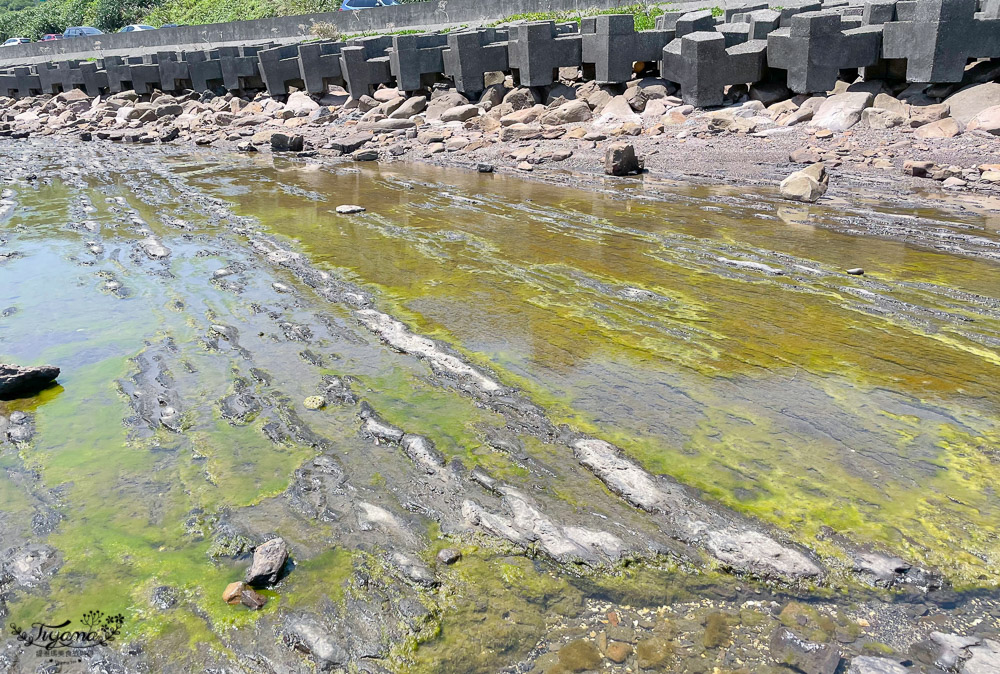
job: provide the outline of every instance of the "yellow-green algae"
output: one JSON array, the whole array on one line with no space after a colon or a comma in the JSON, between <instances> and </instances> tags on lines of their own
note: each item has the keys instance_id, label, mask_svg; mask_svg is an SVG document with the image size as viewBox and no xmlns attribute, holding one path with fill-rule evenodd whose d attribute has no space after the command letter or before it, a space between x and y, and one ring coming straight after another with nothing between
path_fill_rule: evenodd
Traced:
<instances>
[{"instance_id":1,"label":"yellow-green algae","mask_svg":"<svg viewBox=\"0 0 1000 674\"><path fill-rule=\"evenodd\" d=\"M302 202L268 185L268 168L260 171L260 183L235 206L239 213L254 216L275 233L295 239L317 261L376 290L381 308L407 321L415 330L444 340L523 389L558 420L618 443L652 470L666 472L731 506L790 530L799 541L832 555L837 547L817 538L824 525L860 542L873 542L943 571L959 584L995 583L1000 554L993 524L1000 513L990 487L1000 475L998 464L979 448L994 445L1000 361L995 350L967 337L962 323L929 324L906 309L881 314L867 310L864 292L970 319L983 334L996 334L1000 325L949 294L952 289L995 298L1000 290L994 264L801 224L788 225L780 218L761 219L752 205L708 209L710 191L689 189L690 203L619 199L497 177L449 174L453 187L433 183L446 175L432 168L377 169L347 176L282 167L281 180L371 207L364 217L345 218L331 213L331 202L309 203L293 221L281 215ZM663 383L690 403L655 426L649 419L607 418L598 405L612 387L605 378L627 373L640 397L645 383ZM776 402L795 409L795 393L781 399L784 384L819 401L813 410L869 430L844 442L791 428L782 409L761 413L754 389L774 392ZM759 255L791 272L801 263L819 274L739 277L716 259L753 259ZM890 457L874 476L851 466L854 451ZM614 295L623 289L647 290L662 298L655 303ZM860 280L843 274L844 268L862 266L869 274ZM607 386L587 403L588 379ZM887 402L904 404L913 414L894 414ZM923 457L910 454L915 433L921 442ZM933 409L932 421L919 421L921 409ZM813 211L812 218L842 215Z\"/></svg>"},{"instance_id":2,"label":"yellow-green algae","mask_svg":"<svg viewBox=\"0 0 1000 674\"><path fill-rule=\"evenodd\" d=\"M997 334L996 322L946 294L952 288L995 298L1000 292L994 265L772 219L760 220L746 204L707 211L709 193L696 189L667 204L416 167L341 175L279 163L279 169L199 166L187 179L213 194L241 193L235 210L298 242L315 260L374 290L380 307L497 371L503 382L523 388L553 419L618 443L652 470L670 474L724 503L790 530L796 539L831 555L838 547L819 536L825 527L939 568L963 585L996 585L996 520L998 359L995 352L950 323L871 313L855 290L864 290L973 319L981 334ZM234 358L202 348L206 320L252 320L252 312L237 296L195 290L189 278L205 279L225 261L215 256L179 255L169 263L180 288L164 288L118 264L133 301L95 292L94 270L74 263L88 235L62 229L70 191L58 184L19 191L16 224L30 257L6 263L21 283L0 298L22 310L0 323L0 351L16 343L18 360L63 364L62 388L7 408L37 411L38 437L15 457L6 448L0 462L24 461L49 488L62 487L65 521L47 540L66 560L46 596L24 593L10 603L12 619L28 622L40 615L76 616L91 608L126 613L125 637L158 636L182 660L201 642L224 649L215 634L253 621L256 614L221 603L221 588L242 574L242 563L211 560L204 532L184 526L192 517L265 502L286 488L292 471L316 451L292 442L274 446L260 435L260 418L238 427L219 417L217 402L245 372ZM470 548L460 565L443 570L441 637L405 655L416 670L487 668L499 658L514 661L544 633L546 612L572 615L585 591L597 590L638 603L679 599L692 589L664 582L663 571L626 568L576 587L540 562L491 548ZM431 437L442 452L515 481L526 471L484 445L481 430L503 421L467 398L403 371L359 362L360 354L326 354L334 374L356 374L357 392L393 424ZM113 383L135 373L130 357L160 349L169 336L195 372L171 372L183 384L186 439L123 427L130 408ZM327 541L324 553L303 556L265 612L339 598L359 554ZM791 259L823 270L822 276L741 277L717 260L756 258L790 269ZM856 429L847 442L791 426L783 410L808 402L812 413ZM326 409L311 417L330 438L345 439L356 435L355 409ZM128 201L171 246L187 246L163 221L179 204L156 210L131 197ZM97 220L116 217L101 198L135 186L141 177L113 185L89 180ZM179 590L179 607L164 613L151 608L150 594L161 583ZM531 457L567 461L567 449L522 437ZM294 380L301 371L286 353L271 352L273 375ZM0 497L15 515L31 507L0 475ZM343 201L370 205L368 216L344 219L330 212ZM276 188L273 180L338 197L316 202ZM885 460L879 475L855 464L851 451ZM589 505L585 492L552 485L556 496ZM847 266L865 266L870 278L853 280L838 273ZM384 487L384 481L373 465L369 483ZM268 338L243 334L256 349Z\"/></svg>"}]
</instances>

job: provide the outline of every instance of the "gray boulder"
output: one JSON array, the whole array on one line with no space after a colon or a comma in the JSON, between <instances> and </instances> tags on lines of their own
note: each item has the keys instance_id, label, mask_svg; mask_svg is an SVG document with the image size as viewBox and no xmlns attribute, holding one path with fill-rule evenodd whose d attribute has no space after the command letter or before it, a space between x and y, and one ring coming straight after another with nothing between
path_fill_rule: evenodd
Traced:
<instances>
[{"instance_id":1,"label":"gray boulder","mask_svg":"<svg viewBox=\"0 0 1000 674\"><path fill-rule=\"evenodd\" d=\"M1000 84L991 82L972 86L961 90L947 98L944 102L949 106L951 116L959 120L964 125L968 123L983 110L1000 104Z\"/></svg>"},{"instance_id":2,"label":"gray boulder","mask_svg":"<svg viewBox=\"0 0 1000 674\"><path fill-rule=\"evenodd\" d=\"M246 575L246 582L253 584L272 584L277 581L288 557L287 545L282 538L278 537L259 545L254 551L253 561Z\"/></svg>"},{"instance_id":3,"label":"gray boulder","mask_svg":"<svg viewBox=\"0 0 1000 674\"><path fill-rule=\"evenodd\" d=\"M828 129L832 131L844 131L855 125L861 118L862 111L871 106L874 97L871 93L863 92L846 92L831 96L824 101L816 111L810 124L812 127Z\"/></svg>"},{"instance_id":4,"label":"gray boulder","mask_svg":"<svg viewBox=\"0 0 1000 674\"><path fill-rule=\"evenodd\" d=\"M24 367L8 364L0 364L0 398L10 397L33 394L55 380L60 375L60 368L52 366Z\"/></svg>"}]
</instances>

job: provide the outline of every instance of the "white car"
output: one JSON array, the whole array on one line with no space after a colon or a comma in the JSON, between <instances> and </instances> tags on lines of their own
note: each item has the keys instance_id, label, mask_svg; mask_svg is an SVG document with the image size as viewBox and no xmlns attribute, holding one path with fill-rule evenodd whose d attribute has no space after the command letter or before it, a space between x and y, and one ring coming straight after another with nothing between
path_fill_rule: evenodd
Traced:
<instances>
[{"instance_id":1,"label":"white car","mask_svg":"<svg viewBox=\"0 0 1000 674\"><path fill-rule=\"evenodd\" d=\"M27 38L19 37L13 37L3 42L1 46L11 46L21 44L27 44L31 42L31 40Z\"/></svg>"},{"instance_id":2,"label":"white car","mask_svg":"<svg viewBox=\"0 0 1000 674\"><path fill-rule=\"evenodd\" d=\"M141 31L146 31L157 30L153 26L137 24L127 25L122 28L117 32L124 33L134 32Z\"/></svg>"}]
</instances>

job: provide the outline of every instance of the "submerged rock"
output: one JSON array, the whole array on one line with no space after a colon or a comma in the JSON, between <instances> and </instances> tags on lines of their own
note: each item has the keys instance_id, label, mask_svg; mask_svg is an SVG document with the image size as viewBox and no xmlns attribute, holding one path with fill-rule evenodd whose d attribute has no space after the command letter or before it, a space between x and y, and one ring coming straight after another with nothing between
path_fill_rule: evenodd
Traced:
<instances>
[{"instance_id":1,"label":"submerged rock","mask_svg":"<svg viewBox=\"0 0 1000 674\"><path fill-rule=\"evenodd\" d=\"M828 645L809 641L800 638L787 628L781 627L776 630L771 639L770 644L771 655L775 660L806 674L834 674L838 667L841 659L841 654L838 650Z\"/></svg>"},{"instance_id":2,"label":"submerged rock","mask_svg":"<svg viewBox=\"0 0 1000 674\"><path fill-rule=\"evenodd\" d=\"M24 367L8 364L0 364L0 398L9 396L33 394L55 380L60 375L60 368L53 366Z\"/></svg>"},{"instance_id":3,"label":"submerged rock","mask_svg":"<svg viewBox=\"0 0 1000 674\"><path fill-rule=\"evenodd\" d=\"M259 545L255 550L252 563L246 574L246 582L254 584L272 584L276 582L288 557L287 545L282 538L278 537Z\"/></svg>"}]
</instances>

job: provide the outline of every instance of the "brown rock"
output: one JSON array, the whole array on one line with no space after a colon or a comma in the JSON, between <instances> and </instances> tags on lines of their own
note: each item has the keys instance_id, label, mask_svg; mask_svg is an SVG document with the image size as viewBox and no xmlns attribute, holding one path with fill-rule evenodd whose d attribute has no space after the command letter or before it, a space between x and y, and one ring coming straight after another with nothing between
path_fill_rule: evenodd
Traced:
<instances>
[{"instance_id":1,"label":"brown rock","mask_svg":"<svg viewBox=\"0 0 1000 674\"><path fill-rule=\"evenodd\" d=\"M964 126L955 118L949 117L922 126L916 129L914 136L921 139L938 138L951 138L962 133Z\"/></svg>"},{"instance_id":2,"label":"brown rock","mask_svg":"<svg viewBox=\"0 0 1000 674\"><path fill-rule=\"evenodd\" d=\"M932 104L934 105L915 106L911 106L909 113L910 125L914 129L925 125L949 117L950 109L947 104Z\"/></svg>"},{"instance_id":3,"label":"brown rock","mask_svg":"<svg viewBox=\"0 0 1000 674\"><path fill-rule=\"evenodd\" d=\"M609 175L623 176L643 171L643 161L637 157L634 148L631 144L624 142L616 142L609 145L605 154L605 173Z\"/></svg>"},{"instance_id":4,"label":"brown rock","mask_svg":"<svg viewBox=\"0 0 1000 674\"><path fill-rule=\"evenodd\" d=\"M608 644L605 654L610 661L620 664L624 662L632 652L632 646L629 644L621 642L612 642Z\"/></svg>"},{"instance_id":5,"label":"brown rock","mask_svg":"<svg viewBox=\"0 0 1000 674\"><path fill-rule=\"evenodd\" d=\"M240 603L242 591L248 587L244 581L239 581L228 584L224 591L222 597L225 602L232 605Z\"/></svg>"}]
</instances>

